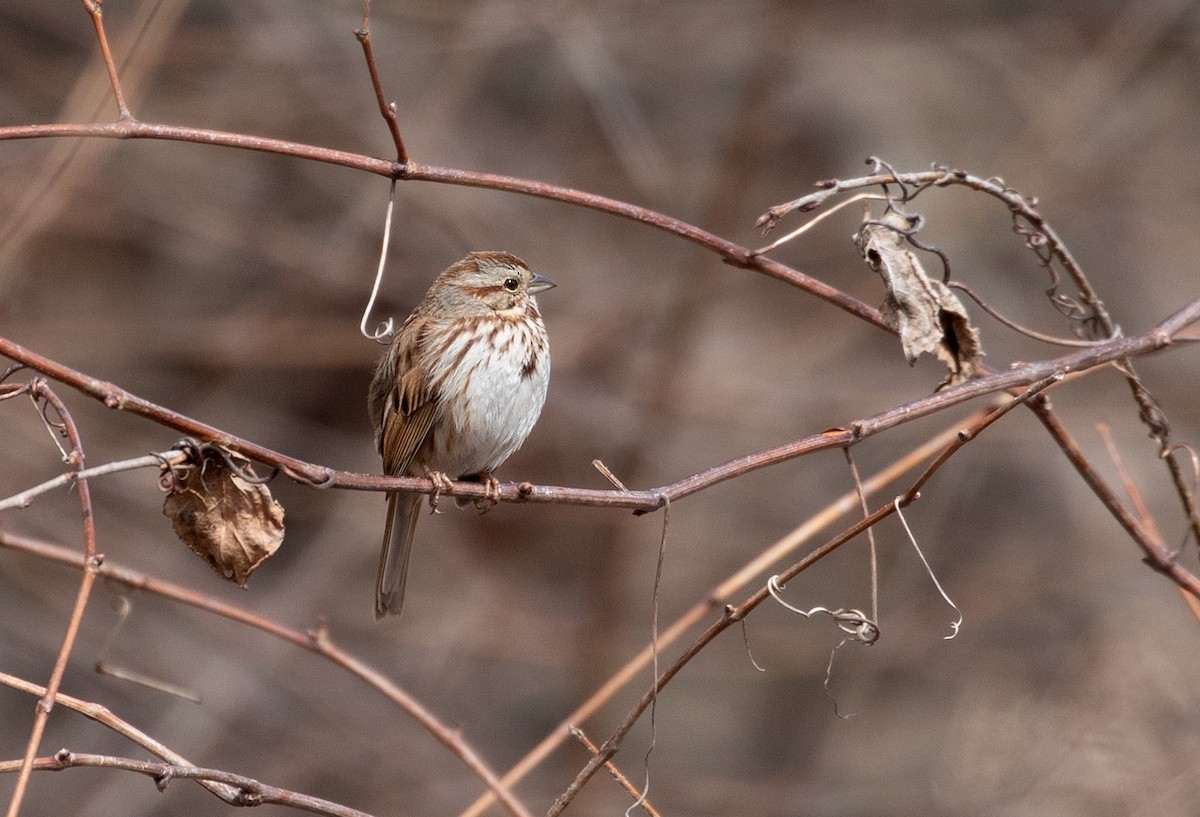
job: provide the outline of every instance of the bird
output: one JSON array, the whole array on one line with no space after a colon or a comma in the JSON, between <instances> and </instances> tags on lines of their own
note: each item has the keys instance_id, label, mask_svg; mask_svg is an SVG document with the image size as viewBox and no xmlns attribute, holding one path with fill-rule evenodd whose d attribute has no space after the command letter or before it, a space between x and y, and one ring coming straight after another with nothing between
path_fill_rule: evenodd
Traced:
<instances>
[{"instance_id":1,"label":"bird","mask_svg":"<svg viewBox=\"0 0 1200 817\"><path fill-rule=\"evenodd\" d=\"M545 401L550 375L549 339L535 296L557 285L507 251L472 252L440 273L409 317L394 334L378 364L369 389L368 408L385 475L431 477L437 486L448 485L450 479L471 479L485 483L490 499L499 486L492 473L522 445L537 421ZM419 493L387 493L387 516L377 577L374 612L376 619L402 612L410 552L422 497ZM436 508L437 489L429 501Z\"/></svg>"}]
</instances>

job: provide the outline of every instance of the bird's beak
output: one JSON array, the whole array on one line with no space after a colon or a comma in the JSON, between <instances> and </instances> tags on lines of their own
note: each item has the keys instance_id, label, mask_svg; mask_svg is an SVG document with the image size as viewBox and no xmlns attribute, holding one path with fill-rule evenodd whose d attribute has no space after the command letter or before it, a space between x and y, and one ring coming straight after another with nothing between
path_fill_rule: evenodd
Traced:
<instances>
[{"instance_id":1,"label":"bird's beak","mask_svg":"<svg viewBox=\"0 0 1200 817\"><path fill-rule=\"evenodd\" d=\"M555 282L539 274L534 273L531 282L528 286L527 290L532 296L557 286Z\"/></svg>"}]
</instances>

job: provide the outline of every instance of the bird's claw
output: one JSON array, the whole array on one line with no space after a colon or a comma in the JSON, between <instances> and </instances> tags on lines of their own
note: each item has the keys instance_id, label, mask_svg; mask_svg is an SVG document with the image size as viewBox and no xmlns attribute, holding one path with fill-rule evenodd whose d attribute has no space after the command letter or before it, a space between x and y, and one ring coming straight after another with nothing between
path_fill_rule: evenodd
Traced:
<instances>
[{"instance_id":1,"label":"bird's claw","mask_svg":"<svg viewBox=\"0 0 1200 817\"><path fill-rule=\"evenodd\" d=\"M434 490L429 496L429 500L430 512L434 514L440 514L439 505L440 495L444 492L452 490L452 481L445 472L437 471L429 471L426 476L434 482Z\"/></svg>"},{"instance_id":2,"label":"bird's claw","mask_svg":"<svg viewBox=\"0 0 1200 817\"><path fill-rule=\"evenodd\" d=\"M480 480L484 486L485 492L484 497L474 499L474 504L477 511L482 514L486 512L499 503L500 499L500 482L490 473L486 473L480 474Z\"/></svg>"}]
</instances>

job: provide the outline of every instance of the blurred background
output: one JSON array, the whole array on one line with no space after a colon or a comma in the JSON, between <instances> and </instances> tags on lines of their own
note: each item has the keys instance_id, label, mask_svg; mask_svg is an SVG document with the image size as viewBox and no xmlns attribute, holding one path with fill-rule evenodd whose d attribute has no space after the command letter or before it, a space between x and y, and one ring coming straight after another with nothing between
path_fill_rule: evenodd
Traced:
<instances>
[{"instance_id":1,"label":"blurred background","mask_svg":"<svg viewBox=\"0 0 1200 817\"><path fill-rule=\"evenodd\" d=\"M1200 294L1196 153L1200 152L1200 9L1187 2L514 2L375 2L370 26L384 84L414 161L541 179L649 206L754 247L757 215L825 178L863 176L869 154L911 171L939 162L1004 180L1039 201L1126 332L1140 332ZM942 583L966 616L958 638L946 642L952 617L894 519L879 527L881 641L838 651L828 687L848 721L837 717L822 685L837 631L766 604L747 620L755 671L740 633L730 629L684 670L659 699L649 798L665 815L1193 814L1200 798L1198 628L1173 586L1151 570L1030 415L1017 410L951 460L906 516ZM357 332L377 261L388 183L375 176L288 158L183 143L35 140L0 143L0 334L58 361L270 448L340 469L379 472L364 397L379 347ZM591 461L600 458L630 487L656 487L728 459L861 418L928 394L944 376L935 360L907 367L895 339L787 285L738 269L678 239L607 215L493 191L401 182L379 316L404 317L440 270L472 249L508 249L560 284L540 299L553 341L553 378L542 420L500 479L607 488ZM110 561L197 589L302 630L324 619L336 641L398 682L470 741L497 771L507 770L647 641L661 516L589 508L503 505L484 515L450 509L420 522L404 617L376 624L370 612L384 502L378 494L314 490L277 478L271 488L288 513L285 545L241 590L220 580L173 536L153 471L93 481L100 548ZM380 695L318 657L192 608L99 582L62 690L103 704L190 759L379 814L456 815L484 789L462 763ZM362 21L359 4L108 0L104 20L137 118L268 136L391 158L394 153L352 31ZM842 454L833 451L753 473L673 504L659 612L664 625L852 485ZM0 125L110 120L115 113L89 17L77 3L0 2ZM1020 323L1062 336L1069 332L1043 295L1048 281L997 202L961 189L927 191L916 204L959 277ZM1121 378L1108 370L1055 391L1054 404L1106 475L1116 477L1095 425L1106 422L1169 542L1184 541L1183 515ZM0 550L0 669L44 684L79 582L74 570ZM79 770L34 776L24 814L228 814L228 806L180 780L163 793L130 774ZM883 293L849 241L861 214L849 207L773 256L875 305ZM180 435L61 388L93 465L168 448ZM61 473L59 456L30 404L0 404L0 497ZM1199 359L1185 347L1137 364L1183 443L1200 438ZM866 543L856 541L787 586L798 606L868 607ZM62 491L0 516L3 530L80 547L78 498ZM144 750L61 708L41 746L142 757ZM853 451L865 475L970 412L963 407L874 438ZM587 760L584 748L567 743L515 789L540 814ZM1063 353L1010 332L971 307L993 368ZM0 758L20 758L32 723L33 698L0 687ZM576 815L619 815L630 799L602 772L570 807ZM193 689L199 704L92 672L98 658ZM599 744L647 686L645 672L582 728ZM639 785L650 733L644 718L616 760ZM114 638L120 599L133 611Z\"/></svg>"}]
</instances>

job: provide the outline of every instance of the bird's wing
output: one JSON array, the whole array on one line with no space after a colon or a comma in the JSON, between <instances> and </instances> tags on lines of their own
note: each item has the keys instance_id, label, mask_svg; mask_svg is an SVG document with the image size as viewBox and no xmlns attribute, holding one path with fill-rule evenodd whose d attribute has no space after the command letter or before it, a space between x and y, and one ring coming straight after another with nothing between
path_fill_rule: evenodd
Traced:
<instances>
[{"instance_id":1,"label":"bird's wing","mask_svg":"<svg viewBox=\"0 0 1200 817\"><path fill-rule=\"evenodd\" d=\"M393 396L385 408L382 436L380 446L385 473L394 475L405 473L413 457L427 437L432 426L437 408L436 397L429 385L427 379L419 369L413 367L400 376Z\"/></svg>"}]
</instances>

